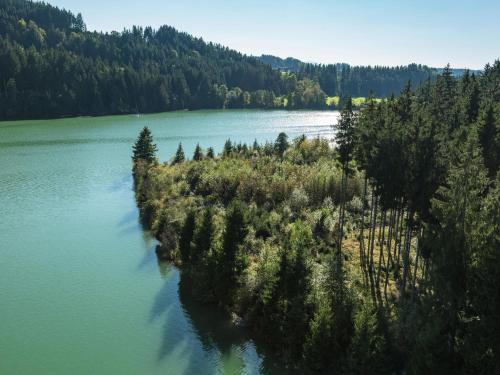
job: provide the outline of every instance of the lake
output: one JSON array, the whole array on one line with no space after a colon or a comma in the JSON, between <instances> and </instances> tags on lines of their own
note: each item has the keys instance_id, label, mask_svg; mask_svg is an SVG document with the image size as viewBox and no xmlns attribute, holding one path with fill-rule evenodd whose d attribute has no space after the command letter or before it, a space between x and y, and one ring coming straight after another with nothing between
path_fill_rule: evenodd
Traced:
<instances>
[{"instance_id":1,"label":"lake","mask_svg":"<svg viewBox=\"0 0 500 375\"><path fill-rule=\"evenodd\" d=\"M299 135L332 137L330 125L336 121L339 112L235 110L231 111L187 111L157 114L31 121L0 122L0 374L282 374L288 371L243 329L232 326L229 320L215 308L197 303L190 297L189 288L181 280L179 270L167 263L158 263L154 250L156 243L140 226L132 189L131 166L131 147L142 127L149 126L155 138L162 161L171 159L180 141L189 158L198 142L204 148L211 146L220 152L226 139L244 142L274 140L279 132L284 131L292 138Z\"/></svg>"}]
</instances>

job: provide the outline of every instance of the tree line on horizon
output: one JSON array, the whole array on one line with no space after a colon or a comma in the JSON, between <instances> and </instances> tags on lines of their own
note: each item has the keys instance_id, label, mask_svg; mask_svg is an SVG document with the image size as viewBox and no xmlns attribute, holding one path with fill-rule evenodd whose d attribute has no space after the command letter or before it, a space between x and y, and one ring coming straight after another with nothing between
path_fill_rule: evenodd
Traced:
<instances>
[{"instance_id":1,"label":"tree line on horizon","mask_svg":"<svg viewBox=\"0 0 500 375\"><path fill-rule=\"evenodd\" d=\"M130 30L107 33L87 31L83 17L45 3L22 0L0 0L0 119L43 118L70 116L158 112L183 109L253 108L326 109L326 96L340 96L342 105L348 95L368 96L370 86L377 96L385 97L398 92L408 80L417 83L434 75L427 67L414 65L392 68L350 67L346 65L339 70L333 65L326 66L305 64L298 73L281 72L253 57L242 54L218 44L209 43L165 25L155 30L150 27L134 27Z\"/></svg>"},{"instance_id":2,"label":"tree line on horizon","mask_svg":"<svg viewBox=\"0 0 500 375\"><path fill-rule=\"evenodd\" d=\"M190 161L180 144L170 163L158 164L150 129L143 129L134 149L134 172L136 196L143 223L159 240L158 257L175 261L181 265L183 276L192 280L192 293L201 301L215 303L242 316L257 337L265 341L290 364L311 373L372 374L403 373L493 374L500 371L500 185L500 64L498 60L478 76L467 72L457 80L448 68L433 82L427 82L414 89L408 83L398 97L379 102L369 99L360 112L354 112L349 98L335 127L335 145L333 149L326 139L299 137L291 142L283 132L273 143L246 145L227 141L220 155L197 146Z\"/></svg>"}]
</instances>

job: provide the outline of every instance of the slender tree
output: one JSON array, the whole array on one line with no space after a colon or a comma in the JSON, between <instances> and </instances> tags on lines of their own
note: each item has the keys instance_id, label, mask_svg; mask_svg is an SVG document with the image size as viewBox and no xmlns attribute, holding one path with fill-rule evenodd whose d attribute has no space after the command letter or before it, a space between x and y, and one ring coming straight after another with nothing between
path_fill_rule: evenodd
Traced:
<instances>
[{"instance_id":1,"label":"slender tree","mask_svg":"<svg viewBox=\"0 0 500 375\"><path fill-rule=\"evenodd\" d=\"M283 158L285 152L289 146L288 140L288 136L284 133L282 131L277 137L274 145L276 152L280 158Z\"/></svg>"},{"instance_id":2,"label":"slender tree","mask_svg":"<svg viewBox=\"0 0 500 375\"><path fill-rule=\"evenodd\" d=\"M213 159L215 157L214 150L212 147L209 147L207 150L207 152L206 157L210 159Z\"/></svg>"},{"instance_id":3,"label":"slender tree","mask_svg":"<svg viewBox=\"0 0 500 375\"><path fill-rule=\"evenodd\" d=\"M199 161L203 159L203 153L201 148L199 144L199 142L196 146L193 156L193 160L195 161Z\"/></svg>"},{"instance_id":4,"label":"slender tree","mask_svg":"<svg viewBox=\"0 0 500 375\"><path fill-rule=\"evenodd\" d=\"M186 267L190 266L192 246L192 242L195 229L196 221L195 223L196 216L194 210L187 211L188 212L183 225L179 241L179 250L182 262Z\"/></svg>"},{"instance_id":5,"label":"slender tree","mask_svg":"<svg viewBox=\"0 0 500 375\"><path fill-rule=\"evenodd\" d=\"M173 165L181 163L185 161L185 155L181 143L179 143L176 153L173 160L172 161L171 165Z\"/></svg>"},{"instance_id":6,"label":"slender tree","mask_svg":"<svg viewBox=\"0 0 500 375\"><path fill-rule=\"evenodd\" d=\"M355 125L355 115L352 106L352 100L349 96L346 103L339 120L336 125L333 126L335 131L335 140L337 148L338 159L342 166L341 195L340 218L340 231L338 243L338 251L342 253L342 241L344 234L343 230L344 228L345 210L347 183L349 172L349 162L352 160L355 143L354 133Z\"/></svg>"},{"instance_id":7,"label":"slender tree","mask_svg":"<svg viewBox=\"0 0 500 375\"><path fill-rule=\"evenodd\" d=\"M239 278L245 267L245 256L242 252L241 246L246 235L247 231L247 221L244 204L238 201L233 201L227 210L225 224L222 247L218 261L218 282L216 294L221 302L225 305L231 305L233 302L234 294L239 282Z\"/></svg>"}]
</instances>

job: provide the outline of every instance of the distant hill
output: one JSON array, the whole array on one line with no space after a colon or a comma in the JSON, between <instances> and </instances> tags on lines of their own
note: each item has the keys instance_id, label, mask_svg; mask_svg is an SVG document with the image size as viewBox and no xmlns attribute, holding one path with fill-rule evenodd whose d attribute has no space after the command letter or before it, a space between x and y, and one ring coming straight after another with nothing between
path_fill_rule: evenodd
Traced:
<instances>
[{"instance_id":1,"label":"distant hill","mask_svg":"<svg viewBox=\"0 0 500 375\"><path fill-rule=\"evenodd\" d=\"M264 54L257 58L264 63L271 65L272 68L287 72L300 72L300 67L308 63L303 62L300 60L292 57L288 57L284 59L276 56ZM467 70L472 73L476 74L480 74L483 70L477 70L462 68L451 68L452 73L454 77L460 77ZM333 63L339 71L343 69L341 68L349 64L341 63ZM437 74L442 74L444 68L429 68L435 70Z\"/></svg>"},{"instance_id":2,"label":"distant hill","mask_svg":"<svg viewBox=\"0 0 500 375\"><path fill-rule=\"evenodd\" d=\"M122 32L101 33L87 31L83 17L47 4L22 0L0 0L0 118L30 118L166 111L180 109L239 107L246 105L254 105L258 107L274 106L273 97L290 93L296 88L285 81L279 72L255 58L240 53L218 44L209 43L168 26L162 26L157 29L136 27ZM251 93L258 93L254 97L255 101L251 103Z\"/></svg>"},{"instance_id":3,"label":"distant hill","mask_svg":"<svg viewBox=\"0 0 500 375\"><path fill-rule=\"evenodd\" d=\"M398 95L404 85L409 81L415 86L427 79L434 79L437 75L437 70L424 65L416 64L410 64L406 66L387 67L381 66L353 66L343 63L325 64L306 63L294 58L289 57L285 59L270 55L263 55L257 58L262 62L268 64L274 69L297 74L298 78L308 78L318 82L322 90L329 96L347 96L366 97L371 93L378 97L386 97L392 94Z\"/></svg>"},{"instance_id":4,"label":"distant hill","mask_svg":"<svg viewBox=\"0 0 500 375\"><path fill-rule=\"evenodd\" d=\"M209 42L168 26L162 26L157 29L137 27L119 32L104 33L87 31L83 16L45 3L22 0L0 0L0 119L41 118L82 115L159 112L182 109L221 108L285 108L289 109L312 108L335 108L340 101L327 100L327 97L367 97L371 91L376 98L398 93L409 80L415 85L437 74L436 69L414 64L398 67L357 67L346 64L324 65L304 63L294 58L283 59L268 55L257 57L245 55L221 45Z\"/></svg>"},{"instance_id":5,"label":"distant hill","mask_svg":"<svg viewBox=\"0 0 500 375\"><path fill-rule=\"evenodd\" d=\"M301 64L304 64L300 60L290 57L283 59L279 57L271 55L266 55L264 54L257 58L265 64L271 65L272 69L278 69L282 71L291 72L298 72Z\"/></svg>"},{"instance_id":6,"label":"distant hill","mask_svg":"<svg viewBox=\"0 0 500 375\"><path fill-rule=\"evenodd\" d=\"M471 73L475 73L473 74L477 75L482 73L482 70L476 70L461 68L451 68L452 75L455 77L459 77L463 75L467 69ZM444 70L444 68L435 68L439 75L440 73L441 75Z\"/></svg>"}]
</instances>

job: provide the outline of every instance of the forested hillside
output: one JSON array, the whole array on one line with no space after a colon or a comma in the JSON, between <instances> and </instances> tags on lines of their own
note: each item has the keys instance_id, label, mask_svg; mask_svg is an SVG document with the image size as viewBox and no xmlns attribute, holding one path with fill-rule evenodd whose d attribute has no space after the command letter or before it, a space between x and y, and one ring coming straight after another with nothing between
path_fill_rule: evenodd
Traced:
<instances>
[{"instance_id":1,"label":"forested hillside","mask_svg":"<svg viewBox=\"0 0 500 375\"><path fill-rule=\"evenodd\" d=\"M308 78L318 82L322 90L329 96L338 96L367 97L371 93L377 97L387 97L393 94L397 94L410 80L415 86L428 79L436 79L437 70L423 65L411 64L407 66L386 67L380 66L353 66L344 63L332 64L321 64L305 63L293 58L282 59L278 57L269 55L263 55L258 58L276 69L297 74L298 78Z\"/></svg>"},{"instance_id":2,"label":"forested hillside","mask_svg":"<svg viewBox=\"0 0 500 375\"><path fill-rule=\"evenodd\" d=\"M75 15L47 4L21 0L0 0L0 119L41 118L66 116L156 112L183 109L216 108L286 108L290 109L311 108L317 109L332 108L342 105L346 96L367 96L372 89L374 96L384 97L398 92L409 80L416 83L433 76L434 71L426 67L414 65L393 68L303 64L292 58L289 62L296 64L296 68L280 71L272 68L273 59L264 63L257 58L244 55L220 45L207 42L164 25L158 29L136 27L120 32L103 33L87 31L81 14ZM328 96L338 98L327 101Z\"/></svg>"},{"instance_id":3,"label":"forested hillside","mask_svg":"<svg viewBox=\"0 0 500 375\"><path fill-rule=\"evenodd\" d=\"M198 146L191 160L187 160L181 145L169 163L160 164L155 157L156 149L150 132L145 127L135 146L133 156L136 197L143 222L159 239L158 257L172 259L182 266L182 277L193 280L192 293L202 301L215 303L239 314L252 330L292 364L304 368L307 373L332 374L498 374L500 370L500 152L500 60L477 77L466 72L459 80L446 68L434 83L428 81L414 90L407 85L398 97L379 102L370 99L360 112L353 112L349 98L336 126L335 149L325 139L300 137L290 142L282 132L274 143L246 145L227 141L222 153L216 156L211 148L205 153Z\"/></svg>"},{"instance_id":4,"label":"forested hillside","mask_svg":"<svg viewBox=\"0 0 500 375\"><path fill-rule=\"evenodd\" d=\"M148 27L109 33L87 32L82 17L46 4L19 0L0 0L0 64L1 118L65 116L70 115L89 115L162 111L180 109L236 107L254 104L259 107L274 106L274 95L281 95L295 89L277 71L253 58L221 46L205 42L167 26L154 30Z\"/></svg>"}]
</instances>

